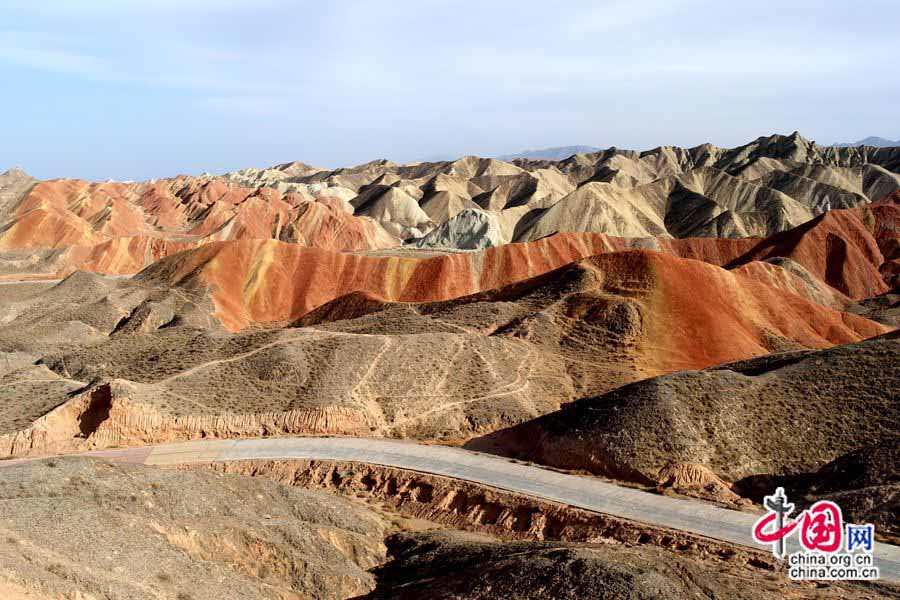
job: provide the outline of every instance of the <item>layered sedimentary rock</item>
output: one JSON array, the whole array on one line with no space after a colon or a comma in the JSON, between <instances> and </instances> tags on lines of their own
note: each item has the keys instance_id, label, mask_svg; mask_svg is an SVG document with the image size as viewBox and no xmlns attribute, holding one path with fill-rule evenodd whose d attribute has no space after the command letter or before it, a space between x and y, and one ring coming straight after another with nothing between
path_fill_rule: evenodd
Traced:
<instances>
[{"instance_id":1,"label":"layered sedimentary rock","mask_svg":"<svg viewBox=\"0 0 900 600\"><path fill-rule=\"evenodd\" d=\"M614 148L557 161L519 161L515 164L472 156L444 162L397 165L386 160L330 171L295 162L264 169L247 169L217 177L205 175L135 183L90 183L78 180L34 181L18 171L5 175L0 213L0 248L45 248L92 247L119 237L152 237L174 242L259 238L275 239L335 250L360 250L397 245L401 239L420 238L454 218L462 209L479 207L493 214L502 227L504 240L530 241L558 231L585 231L625 237L763 237L801 224L829 210L854 207L878 200L900 189L897 148L822 148L795 134L761 138L738 148L724 149L707 144L689 149L663 147L641 153Z\"/></svg>"},{"instance_id":2,"label":"layered sedimentary rock","mask_svg":"<svg viewBox=\"0 0 900 600\"><path fill-rule=\"evenodd\" d=\"M647 544L670 549L681 547L687 552L718 554L724 558L732 552L714 541L683 533L634 523L606 515L586 511L481 485L440 476L369 464L320 460L248 460L231 462L179 466L179 470L190 471L208 467L222 473L249 475L311 490L324 490L350 497L360 497L386 504L401 514L454 528L489 534L507 540L558 541L583 541L604 539L611 543L633 543L641 540Z\"/></svg>"},{"instance_id":3,"label":"layered sedimentary rock","mask_svg":"<svg viewBox=\"0 0 900 600\"><path fill-rule=\"evenodd\" d=\"M884 259L873 233L854 212L837 210L826 213L800 227L783 232L761 241L750 250L727 265L730 267L776 257L788 258L802 265L810 272L837 290L854 299L863 299L885 292L888 288L879 271Z\"/></svg>"},{"instance_id":4,"label":"layered sedimentary rock","mask_svg":"<svg viewBox=\"0 0 900 600\"><path fill-rule=\"evenodd\" d=\"M415 248L452 248L464 250L473 250L499 246L504 243L504 237L498 219L492 214L482 210L466 208L462 210L445 223L411 244Z\"/></svg>"},{"instance_id":5,"label":"layered sedimentary rock","mask_svg":"<svg viewBox=\"0 0 900 600\"><path fill-rule=\"evenodd\" d=\"M211 244L159 261L140 275L139 280L157 283L211 287L217 315L228 328L239 329L253 323L276 322L297 319L319 305L348 293L360 292L380 300L403 302L418 302L448 299L504 285L538 275L584 257L608 250L612 247L603 236L556 236L531 244L512 244L474 254L411 255L407 254L368 255L331 252L272 241L252 240Z\"/></svg>"},{"instance_id":6,"label":"layered sedimentary rock","mask_svg":"<svg viewBox=\"0 0 900 600\"><path fill-rule=\"evenodd\" d=\"M392 247L399 241L371 219L352 216L352 209L345 200L328 195L327 187L315 196L309 193L290 192L284 195L269 188L247 189L219 180L182 177L176 179L142 183L91 183L79 180L57 180L5 186L9 196L0 215L0 249L52 249L56 251L46 259L46 270L54 276L80 269L109 274L131 274L167 255L214 241L245 239L276 239L302 246L342 250L359 250Z\"/></svg>"},{"instance_id":7,"label":"layered sedimentary rock","mask_svg":"<svg viewBox=\"0 0 900 600\"><path fill-rule=\"evenodd\" d=\"M80 447L133 444L206 437L330 433L458 440L504 428L557 409L564 403L654 375L787 350L830 347L885 333L889 327L815 303L815 294L797 274L773 264L758 272L728 271L709 264L650 251L606 252L518 282L449 300L395 302L358 292L340 296L306 315L291 329L250 330L234 335L166 323L174 315L197 322L196 305L134 291L128 281L69 299L79 307L61 312L33 306L0 329L0 338L41 357L42 378L81 382L88 390L72 399L59 390L44 396L40 408L55 399L60 406L25 429L5 424L4 450L13 453L47 452L68 443ZM77 319L90 320L93 333L81 343L56 350L37 338ZM434 292L431 281L422 279L409 293ZM6 375L11 382L27 378L21 368ZM483 272L469 284L487 281ZM31 335L17 338L11 333L24 330ZM372 278L375 291L382 282Z\"/></svg>"},{"instance_id":8,"label":"layered sedimentary rock","mask_svg":"<svg viewBox=\"0 0 900 600\"><path fill-rule=\"evenodd\" d=\"M299 318L314 308L343 295L357 293L373 299L394 302L422 302L455 298L534 277L584 257L635 245L632 241L593 235L557 235L534 243L508 245L475 254L442 254L435 256L402 255L372 256L331 253L268 241L248 241L209 245L162 260L141 274L139 279L150 282L211 288L219 319L230 329L239 329L252 323L285 321ZM843 283L847 277L858 286L850 290L853 298L867 297L866 288L876 292L887 289L877 269L881 255L868 232L855 220L860 232L862 260L852 254L841 263L845 254L803 254L803 248L831 250L832 242L813 239L803 245L794 244L786 255L837 289L848 288ZM712 260L722 259L722 248L715 245L663 243L656 246L667 252L710 256ZM729 263L733 266L749 263L753 254L767 258L763 251L767 243L776 246L770 255L779 256L777 241L759 243ZM702 273L723 277L721 269L708 269ZM742 249L739 244L726 249L727 254Z\"/></svg>"},{"instance_id":9,"label":"layered sedimentary rock","mask_svg":"<svg viewBox=\"0 0 900 600\"><path fill-rule=\"evenodd\" d=\"M856 368L851 357L828 369L835 356L858 356L861 365L887 347L859 343L896 327L896 288L900 280L900 157L895 149L825 149L796 135L761 138L739 148L659 148L645 152L611 149L555 161L503 161L466 157L453 161L399 165L383 160L331 171L291 162L268 169L140 182L37 181L16 170L0 176L0 454L30 454L198 438L322 434L405 437L451 444L481 439L485 448L508 452L525 438L535 460L653 483L667 465L674 486L820 467L827 460L826 431L799 409L815 460L806 463L791 452L763 451L752 422L768 418L734 399L747 396L763 407L775 403L782 388L830 415L849 407L874 422L894 414L881 404L891 381L873 370L868 383L837 384ZM781 368L730 362L813 350L821 386ZM585 430L566 421L548 434L543 417L573 403L585 407ZM597 404L621 408L601 423L588 419ZM18 285L22 277L66 278L58 283Z\"/></svg>"}]
</instances>

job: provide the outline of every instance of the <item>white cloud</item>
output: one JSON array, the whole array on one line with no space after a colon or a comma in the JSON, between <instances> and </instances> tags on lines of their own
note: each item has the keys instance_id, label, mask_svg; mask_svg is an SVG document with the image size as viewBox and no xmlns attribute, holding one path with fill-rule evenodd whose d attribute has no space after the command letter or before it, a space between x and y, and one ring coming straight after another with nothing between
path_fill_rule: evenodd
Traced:
<instances>
[{"instance_id":1,"label":"white cloud","mask_svg":"<svg viewBox=\"0 0 900 600\"><path fill-rule=\"evenodd\" d=\"M279 0L49 0L26 2L4 4L4 25L17 31L0 31L0 69L13 65L35 71L5 103L26 108L50 88L74 96L69 110L104 121L91 99L97 81L111 85L123 111L163 110L171 121L151 129L141 123L101 133L145 138L169 127L201 132L204 140L242 139L241 150L249 154L281 142L283 149L307 139L325 140L309 147L336 161L352 150L362 160L375 154L444 153L449 148L475 152L486 145L499 149L580 142L637 146L689 139L693 141L768 131L776 124L792 123L796 115L842 127L891 112L886 106L898 84L888 75L898 42L884 31L898 15L897 3L881 6L878 20L870 18L871 6L819 8L814 23L807 5L764 0L739 6L700 0L576 0L555 7L536 0L461 1L457 0L375 0L320 3ZM49 119L37 114L31 124L22 120L20 139L26 141ZM866 99L866 117L847 110L861 99ZM58 73L71 76L66 88L55 86ZM253 146L246 140L264 130Z\"/></svg>"},{"instance_id":2,"label":"white cloud","mask_svg":"<svg viewBox=\"0 0 900 600\"><path fill-rule=\"evenodd\" d=\"M69 51L28 47L17 47L0 45L0 61L37 69L73 74L95 78L103 78L108 71L108 66L102 61L94 57Z\"/></svg>"}]
</instances>

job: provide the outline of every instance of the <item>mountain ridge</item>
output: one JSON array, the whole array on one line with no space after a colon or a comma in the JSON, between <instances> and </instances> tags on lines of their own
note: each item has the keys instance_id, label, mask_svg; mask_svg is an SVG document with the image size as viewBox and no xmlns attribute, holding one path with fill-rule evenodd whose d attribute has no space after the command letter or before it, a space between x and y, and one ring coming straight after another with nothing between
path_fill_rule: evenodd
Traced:
<instances>
[{"instance_id":1,"label":"mountain ridge","mask_svg":"<svg viewBox=\"0 0 900 600\"><path fill-rule=\"evenodd\" d=\"M834 146L839 148L848 147L868 146L875 147L880 147L884 148L889 147L895 147L900 146L900 140L895 141L879 136L869 136L861 140L854 142L847 142L834 144Z\"/></svg>"},{"instance_id":2,"label":"mountain ridge","mask_svg":"<svg viewBox=\"0 0 900 600\"><path fill-rule=\"evenodd\" d=\"M527 159L562 160L576 154L587 154L601 151L602 149L598 147L587 145L573 145L569 146L562 146L522 151L517 153L506 154L495 157L496 159L506 161L513 161L517 159Z\"/></svg>"}]
</instances>

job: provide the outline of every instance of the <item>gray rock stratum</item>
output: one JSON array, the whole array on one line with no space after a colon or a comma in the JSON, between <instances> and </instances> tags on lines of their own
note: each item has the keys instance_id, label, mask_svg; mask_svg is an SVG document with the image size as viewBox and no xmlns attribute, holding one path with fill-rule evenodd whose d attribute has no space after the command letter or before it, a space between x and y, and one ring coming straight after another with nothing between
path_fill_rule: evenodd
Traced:
<instances>
[{"instance_id":1,"label":"gray rock stratum","mask_svg":"<svg viewBox=\"0 0 900 600\"><path fill-rule=\"evenodd\" d=\"M459 212L451 219L432 231L422 238L412 242L411 246L419 248L453 248L465 250L482 249L502 245L504 241L500 225L495 214L479 209L466 208Z\"/></svg>"}]
</instances>

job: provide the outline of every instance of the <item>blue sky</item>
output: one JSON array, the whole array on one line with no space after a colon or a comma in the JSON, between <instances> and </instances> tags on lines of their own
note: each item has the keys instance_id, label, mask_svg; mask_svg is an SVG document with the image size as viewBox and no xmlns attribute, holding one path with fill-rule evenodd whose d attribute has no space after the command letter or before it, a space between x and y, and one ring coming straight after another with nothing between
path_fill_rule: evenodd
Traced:
<instances>
[{"instance_id":1,"label":"blue sky","mask_svg":"<svg viewBox=\"0 0 900 600\"><path fill-rule=\"evenodd\" d=\"M0 6L0 76L3 82L0 171L16 164L36 176L132 179L213 172L299 160L331 168L383 157L400 162L454 157L467 154L494 155L549 146L584 144L645 149L664 144L695 145L705 141L732 146L769 133L798 131L822 143L856 140L871 134L900 139L900 121L897 117L900 4L892 0L844 2L710 2L698 0L515 1L417 0L350 2L201 0L7 1Z\"/></svg>"}]
</instances>

